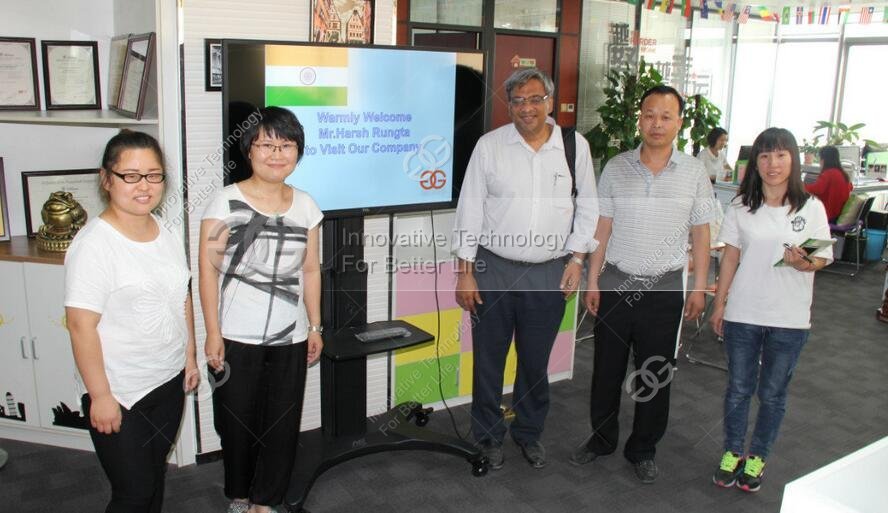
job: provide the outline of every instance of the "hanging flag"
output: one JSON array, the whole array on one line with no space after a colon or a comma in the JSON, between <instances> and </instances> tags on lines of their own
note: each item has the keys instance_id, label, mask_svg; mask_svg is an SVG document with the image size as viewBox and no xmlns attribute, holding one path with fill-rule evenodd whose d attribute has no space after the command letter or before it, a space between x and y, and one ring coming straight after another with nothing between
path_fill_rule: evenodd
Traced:
<instances>
[{"instance_id":1,"label":"hanging flag","mask_svg":"<svg viewBox=\"0 0 888 513\"><path fill-rule=\"evenodd\" d=\"M692 18L693 12L692 1L694 0L683 0L683 16L688 19Z\"/></svg>"},{"instance_id":2,"label":"hanging flag","mask_svg":"<svg viewBox=\"0 0 888 513\"><path fill-rule=\"evenodd\" d=\"M813 7L812 7L808 9L808 24L814 24L815 22L815 12Z\"/></svg>"},{"instance_id":3,"label":"hanging flag","mask_svg":"<svg viewBox=\"0 0 888 513\"><path fill-rule=\"evenodd\" d=\"M661 4L660 5L660 11L666 13L671 13L674 5L674 0L662 0Z\"/></svg>"},{"instance_id":4,"label":"hanging flag","mask_svg":"<svg viewBox=\"0 0 888 513\"><path fill-rule=\"evenodd\" d=\"M843 6L838 9L838 16L837 23L841 25L847 23L847 18L851 7Z\"/></svg>"},{"instance_id":5,"label":"hanging flag","mask_svg":"<svg viewBox=\"0 0 888 513\"><path fill-rule=\"evenodd\" d=\"M818 18L818 24L824 25L828 23L830 16L831 12L831 8L828 4L821 6Z\"/></svg>"},{"instance_id":6,"label":"hanging flag","mask_svg":"<svg viewBox=\"0 0 888 513\"><path fill-rule=\"evenodd\" d=\"M783 8L781 19L782 24L786 25L790 23L791 9L789 6L787 6Z\"/></svg>"},{"instance_id":7,"label":"hanging flag","mask_svg":"<svg viewBox=\"0 0 888 513\"><path fill-rule=\"evenodd\" d=\"M888 23L888 6L887 6L883 8L883 17L882 19L883 23Z\"/></svg>"},{"instance_id":8,"label":"hanging flag","mask_svg":"<svg viewBox=\"0 0 888 513\"><path fill-rule=\"evenodd\" d=\"M732 21L733 19L734 7L734 3L729 3L725 5L722 11L721 17L723 21Z\"/></svg>"},{"instance_id":9,"label":"hanging flag","mask_svg":"<svg viewBox=\"0 0 888 513\"><path fill-rule=\"evenodd\" d=\"M646 8L650 10L653 10L655 5L655 0L646 0Z\"/></svg>"},{"instance_id":10,"label":"hanging flag","mask_svg":"<svg viewBox=\"0 0 888 513\"><path fill-rule=\"evenodd\" d=\"M804 23L804 7L802 6L797 6L796 9L796 24L800 24L799 25Z\"/></svg>"},{"instance_id":11,"label":"hanging flag","mask_svg":"<svg viewBox=\"0 0 888 513\"><path fill-rule=\"evenodd\" d=\"M701 2L701 13L700 15L701 19L708 19L709 10L708 1L709 0L700 0Z\"/></svg>"},{"instance_id":12,"label":"hanging flag","mask_svg":"<svg viewBox=\"0 0 888 513\"><path fill-rule=\"evenodd\" d=\"M741 13L738 18L738 23L743 24L744 24L748 21L751 11L751 7L750 5L746 5Z\"/></svg>"},{"instance_id":13,"label":"hanging flag","mask_svg":"<svg viewBox=\"0 0 888 513\"><path fill-rule=\"evenodd\" d=\"M874 13L874 6L868 7L862 7L860 12L859 19L859 24L868 24L872 21L872 17Z\"/></svg>"}]
</instances>

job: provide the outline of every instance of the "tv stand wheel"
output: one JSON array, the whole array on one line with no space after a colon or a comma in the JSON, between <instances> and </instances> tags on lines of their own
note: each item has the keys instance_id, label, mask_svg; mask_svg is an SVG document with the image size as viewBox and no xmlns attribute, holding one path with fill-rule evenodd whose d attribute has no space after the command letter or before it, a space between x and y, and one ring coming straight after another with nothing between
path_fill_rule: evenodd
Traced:
<instances>
[{"instance_id":1,"label":"tv stand wheel","mask_svg":"<svg viewBox=\"0 0 888 513\"><path fill-rule=\"evenodd\" d=\"M489 470L489 466L488 461L486 457L481 457L472 461L472 475L476 477L481 477L487 474Z\"/></svg>"},{"instance_id":2,"label":"tv stand wheel","mask_svg":"<svg viewBox=\"0 0 888 513\"><path fill-rule=\"evenodd\" d=\"M433 412L433 408L430 407L424 408L420 405L418 405L411 411L411 418L412 416L417 427L423 427L428 424L429 420L429 415Z\"/></svg>"}]
</instances>

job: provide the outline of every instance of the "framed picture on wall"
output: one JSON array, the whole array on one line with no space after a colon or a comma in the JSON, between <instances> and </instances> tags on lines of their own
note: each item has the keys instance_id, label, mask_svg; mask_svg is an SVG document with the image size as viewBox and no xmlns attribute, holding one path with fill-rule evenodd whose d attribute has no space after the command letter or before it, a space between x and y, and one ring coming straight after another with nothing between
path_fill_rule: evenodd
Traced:
<instances>
[{"instance_id":1,"label":"framed picture on wall","mask_svg":"<svg viewBox=\"0 0 888 513\"><path fill-rule=\"evenodd\" d=\"M370 44L373 40L374 4L373 0L311 0L311 16L310 41L349 44Z\"/></svg>"},{"instance_id":2,"label":"framed picture on wall","mask_svg":"<svg viewBox=\"0 0 888 513\"><path fill-rule=\"evenodd\" d=\"M21 174L27 237L35 237L42 223L41 209L54 191L71 192L74 198L86 212L89 220L99 215L105 208L99 192L99 169L76 169L74 170L27 171Z\"/></svg>"},{"instance_id":3,"label":"framed picture on wall","mask_svg":"<svg viewBox=\"0 0 888 513\"><path fill-rule=\"evenodd\" d=\"M222 85L222 42L218 39L205 39L205 91L221 91Z\"/></svg>"},{"instance_id":4,"label":"framed picture on wall","mask_svg":"<svg viewBox=\"0 0 888 513\"><path fill-rule=\"evenodd\" d=\"M38 87L36 52L36 43L34 38L16 38L0 37L0 110L40 110Z\"/></svg>"},{"instance_id":5,"label":"framed picture on wall","mask_svg":"<svg viewBox=\"0 0 888 513\"><path fill-rule=\"evenodd\" d=\"M44 78L44 89L47 109L100 109L101 105L99 81L98 46L96 41L42 41L42 51Z\"/></svg>"},{"instance_id":6,"label":"framed picture on wall","mask_svg":"<svg viewBox=\"0 0 888 513\"><path fill-rule=\"evenodd\" d=\"M5 180L3 164L3 160L0 156L0 241L6 241L10 240L10 225L8 215L7 198L5 188Z\"/></svg>"},{"instance_id":7,"label":"framed picture on wall","mask_svg":"<svg viewBox=\"0 0 888 513\"><path fill-rule=\"evenodd\" d=\"M136 119L141 119L143 112L148 86L149 77L153 64L153 59L155 40L154 32L130 37L127 44L125 60L120 85L117 112Z\"/></svg>"}]
</instances>

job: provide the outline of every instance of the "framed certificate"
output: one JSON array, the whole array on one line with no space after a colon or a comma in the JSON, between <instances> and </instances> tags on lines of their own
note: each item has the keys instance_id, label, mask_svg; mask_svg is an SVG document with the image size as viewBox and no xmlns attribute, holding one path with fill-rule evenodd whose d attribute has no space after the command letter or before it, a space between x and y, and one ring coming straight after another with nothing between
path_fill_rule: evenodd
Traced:
<instances>
[{"instance_id":1,"label":"framed certificate","mask_svg":"<svg viewBox=\"0 0 888 513\"><path fill-rule=\"evenodd\" d=\"M61 109L101 109L98 67L98 50L96 41L42 41L42 50L46 107L48 110Z\"/></svg>"},{"instance_id":2,"label":"framed certificate","mask_svg":"<svg viewBox=\"0 0 888 513\"><path fill-rule=\"evenodd\" d=\"M222 87L223 72L222 65L222 41L219 39L205 39L205 91L221 91Z\"/></svg>"},{"instance_id":3,"label":"framed certificate","mask_svg":"<svg viewBox=\"0 0 888 513\"><path fill-rule=\"evenodd\" d=\"M130 34L114 36L111 40L110 44L107 89L107 105L111 110L116 110L118 102L121 82Z\"/></svg>"},{"instance_id":4,"label":"framed certificate","mask_svg":"<svg viewBox=\"0 0 888 513\"><path fill-rule=\"evenodd\" d=\"M35 237L42 223L41 210L52 193L57 191L70 192L86 212L89 220L98 215L104 210L105 205L100 195L99 188L100 175L98 169L79 169L75 170L27 171L21 174L26 224L27 237Z\"/></svg>"},{"instance_id":5,"label":"framed certificate","mask_svg":"<svg viewBox=\"0 0 888 513\"><path fill-rule=\"evenodd\" d=\"M0 110L40 110L38 87L35 38L14 38L0 37Z\"/></svg>"},{"instance_id":6,"label":"framed certificate","mask_svg":"<svg viewBox=\"0 0 888 513\"><path fill-rule=\"evenodd\" d=\"M116 110L120 113L137 119L141 119L144 107L150 71L153 64L153 56L155 40L154 32L146 34L131 36L128 41L120 86L119 96Z\"/></svg>"},{"instance_id":7,"label":"framed certificate","mask_svg":"<svg viewBox=\"0 0 888 513\"><path fill-rule=\"evenodd\" d=\"M6 241L10 240L10 225L8 216L7 199L5 188L5 181L2 156L0 158L0 241Z\"/></svg>"}]
</instances>

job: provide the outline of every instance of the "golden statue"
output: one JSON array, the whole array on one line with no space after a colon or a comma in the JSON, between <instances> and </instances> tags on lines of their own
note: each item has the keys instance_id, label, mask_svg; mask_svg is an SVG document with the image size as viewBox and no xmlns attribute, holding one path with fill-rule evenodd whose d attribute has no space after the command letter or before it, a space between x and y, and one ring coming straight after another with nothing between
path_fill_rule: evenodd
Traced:
<instances>
[{"instance_id":1,"label":"golden statue","mask_svg":"<svg viewBox=\"0 0 888 513\"><path fill-rule=\"evenodd\" d=\"M60 252L66 251L77 232L83 227L87 220L87 214L80 204L75 200L70 192L57 191L52 193L41 210L41 217L44 223L39 229L37 237L39 248L47 251Z\"/></svg>"}]
</instances>

